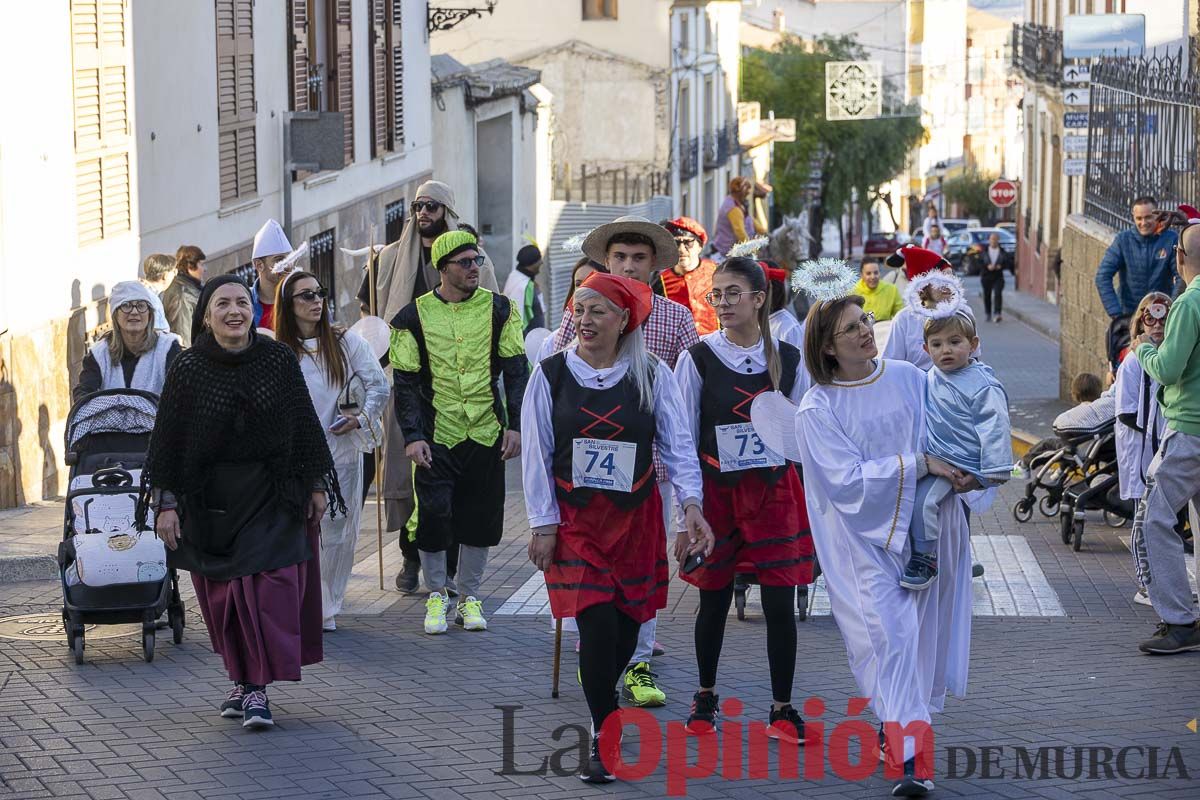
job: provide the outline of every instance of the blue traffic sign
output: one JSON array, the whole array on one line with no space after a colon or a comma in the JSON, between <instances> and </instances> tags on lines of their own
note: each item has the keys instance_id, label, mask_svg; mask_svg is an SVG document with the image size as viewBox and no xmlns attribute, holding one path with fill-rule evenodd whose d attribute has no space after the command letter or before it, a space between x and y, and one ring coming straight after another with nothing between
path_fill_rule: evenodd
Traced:
<instances>
[{"instance_id":1,"label":"blue traffic sign","mask_svg":"<svg viewBox=\"0 0 1200 800\"><path fill-rule=\"evenodd\" d=\"M1088 122L1089 116L1088 112L1065 112L1063 120L1063 126L1067 129L1084 129L1088 128Z\"/></svg>"}]
</instances>

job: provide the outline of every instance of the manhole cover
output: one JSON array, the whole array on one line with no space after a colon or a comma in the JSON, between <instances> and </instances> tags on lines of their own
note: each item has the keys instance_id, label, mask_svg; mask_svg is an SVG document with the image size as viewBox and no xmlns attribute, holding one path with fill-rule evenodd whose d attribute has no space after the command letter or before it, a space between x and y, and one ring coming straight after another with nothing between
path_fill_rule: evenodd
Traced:
<instances>
[{"instance_id":1,"label":"manhole cover","mask_svg":"<svg viewBox=\"0 0 1200 800\"><path fill-rule=\"evenodd\" d=\"M66 641L61 614L49 613L41 613L0 618L0 638L33 641ZM85 625L85 639L105 639L141 635L141 625Z\"/></svg>"}]
</instances>

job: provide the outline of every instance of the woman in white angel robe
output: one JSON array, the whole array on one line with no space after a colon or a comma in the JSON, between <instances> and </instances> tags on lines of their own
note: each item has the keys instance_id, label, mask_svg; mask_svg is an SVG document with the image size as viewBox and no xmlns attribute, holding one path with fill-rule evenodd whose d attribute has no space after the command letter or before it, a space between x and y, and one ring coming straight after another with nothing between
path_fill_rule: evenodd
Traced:
<instances>
[{"instance_id":1,"label":"woman in white angel robe","mask_svg":"<svg viewBox=\"0 0 1200 800\"><path fill-rule=\"evenodd\" d=\"M961 502L951 496L940 506L939 575L932 589L919 592L907 590L899 583L908 555L908 531L913 512L917 479L930 470L941 475L951 467L925 455L924 400L926 374L909 363L878 358L873 335L860 306L849 299L822 304L820 316L809 317L830 356L823 364L809 365L816 383L806 394L798 412L798 434L813 536L836 623L842 633L856 682L881 722L931 722L931 713L942 709L947 692L962 697L967 681L972 600L969 533ZM913 758L919 743L906 736L903 759Z\"/></svg>"}]
</instances>

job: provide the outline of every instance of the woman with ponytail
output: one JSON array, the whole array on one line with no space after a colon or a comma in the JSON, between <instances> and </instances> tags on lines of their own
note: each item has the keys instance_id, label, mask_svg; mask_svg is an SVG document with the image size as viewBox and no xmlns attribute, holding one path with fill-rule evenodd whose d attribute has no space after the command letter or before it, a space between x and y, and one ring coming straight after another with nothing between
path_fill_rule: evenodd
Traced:
<instances>
[{"instance_id":1,"label":"woman with ponytail","mask_svg":"<svg viewBox=\"0 0 1200 800\"><path fill-rule=\"evenodd\" d=\"M803 491L797 472L783 457L767 449L754 430L750 417L750 401L762 392L780 391L797 405L809 383L797 347L774 339L770 331L771 302L768 275L758 261L734 256L717 267L707 300L715 309L723 330L708 335L680 356L675 375L697 446L703 477L703 512L716 537L713 552L699 567L680 576L700 590L700 608L694 629L700 681L686 726L693 733L715 732L717 711L716 676L736 569L743 573L748 563L758 580L767 627L767 650L773 697L768 719L770 736L795 743L803 742L804 722L791 704L796 652L795 605L796 587L812 581L813 555Z\"/></svg>"}]
</instances>

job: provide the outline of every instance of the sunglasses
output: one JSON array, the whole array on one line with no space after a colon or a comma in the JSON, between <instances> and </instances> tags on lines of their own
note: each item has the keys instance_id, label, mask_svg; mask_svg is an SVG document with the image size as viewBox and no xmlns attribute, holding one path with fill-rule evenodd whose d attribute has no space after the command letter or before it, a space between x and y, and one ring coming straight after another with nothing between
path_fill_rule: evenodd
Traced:
<instances>
[{"instance_id":1,"label":"sunglasses","mask_svg":"<svg viewBox=\"0 0 1200 800\"><path fill-rule=\"evenodd\" d=\"M486 261L486 257L482 255L478 255L474 257L448 260L444 263L448 266L452 264L457 265L464 269L468 269L472 266L482 267Z\"/></svg>"},{"instance_id":2,"label":"sunglasses","mask_svg":"<svg viewBox=\"0 0 1200 800\"><path fill-rule=\"evenodd\" d=\"M689 236L680 236L675 238L676 245L690 247L700 242L697 238Z\"/></svg>"},{"instance_id":3,"label":"sunglasses","mask_svg":"<svg viewBox=\"0 0 1200 800\"><path fill-rule=\"evenodd\" d=\"M324 300L328 295L327 291L324 287L314 290L310 289L299 292L293 295L293 299L298 299L306 303L310 303L317 299Z\"/></svg>"},{"instance_id":4,"label":"sunglasses","mask_svg":"<svg viewBox=\"0 0 1200 800\"><path fill-rule=\"evenodd\" d=\"M417 214L423 210L434 213L443 207L443 204L437 201L422 201L418 200L412 202L411 207L412 213Z\"/></svg>"}]
</instances>

